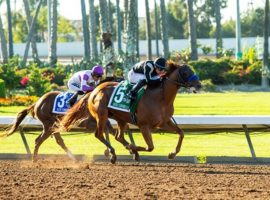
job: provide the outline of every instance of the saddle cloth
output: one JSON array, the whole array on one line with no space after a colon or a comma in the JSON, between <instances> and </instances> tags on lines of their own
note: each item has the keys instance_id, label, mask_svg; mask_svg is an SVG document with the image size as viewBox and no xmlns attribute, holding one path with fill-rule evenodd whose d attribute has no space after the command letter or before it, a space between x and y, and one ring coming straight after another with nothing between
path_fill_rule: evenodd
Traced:
<instances>
[{"instance_id":1,"label":"saddle cloth","mask_svg":"<svg viewBox=\"0 0 270 200\"><path fill-rule=\"evenodd\" d=\"M67 92L63 92L59 94L58 94L55 99L54 102L53 108L52 112L58 114L65 114L66 112L70 107L68 103L68 101L71 97L73 94L74 93Z\"/></svg>"},{"instance_id":2,"label":"saddle cloth","mask_svg":"<svg viewBox=\"0 0 270 200\"><path fill-rule=\"evenodd\" d=\"M126 112L130 112L134 113L135 112L139 101L143 95L145 90L146 89L142 88L138 91L136 99L133 104L134 105L130 105L130 99L127 95L132 88L134 86L126 80L121 82L115 87L115 88L109 102L108 107L113 109L122 111Z\"/></svg>"}]
</instances>

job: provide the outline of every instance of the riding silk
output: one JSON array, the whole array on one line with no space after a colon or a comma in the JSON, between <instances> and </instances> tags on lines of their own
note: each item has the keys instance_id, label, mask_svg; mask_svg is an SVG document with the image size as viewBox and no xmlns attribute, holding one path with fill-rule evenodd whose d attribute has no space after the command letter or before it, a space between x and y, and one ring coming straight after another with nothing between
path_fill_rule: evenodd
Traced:
<instances>
[{"instance_id":1,"label":"riding silk","mask_svg":"<svg viewBox=\"0 0 270 200\"><path fill-rule=\"evenodd\" d=\"M68 102L68 101L71 97L74 94L69 92L68 92L65 92L58 94L55 99L52 112L58 114L65 114L68 109L70 108Z\"/></svg>"},{"instance_id":2,"label":"riding silk","mask_svg":"<svg viewBox=\"0 0 270 200\"><path fill-rule=\"evenodd\" d=\"M131 104L130 106L130 99L127 95L130 90L132 89L133 85L129 83L127 82L129 81L123 81L117 86L116 86L111 97L109 102L108 107L113 109L122 111L126 112L130 112L134 113L135 112L139 101L143 95L146 89L142 88L138 91L136 99L132 106Z\"/></svg>"}]
</instances>

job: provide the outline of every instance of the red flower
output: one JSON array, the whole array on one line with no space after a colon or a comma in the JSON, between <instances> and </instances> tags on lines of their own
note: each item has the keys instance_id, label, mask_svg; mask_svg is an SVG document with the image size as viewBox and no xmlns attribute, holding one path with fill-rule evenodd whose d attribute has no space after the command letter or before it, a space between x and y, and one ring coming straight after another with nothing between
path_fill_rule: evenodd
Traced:
<instances>
[{"instance_id":1,"label":"red flower","mask_svg":"<svg viewBox=\"0 0 270 200\"><path fill-rule=\"evenodd\" d=\"M27 77L23 77L20 82L20 83L22 86L26 86L26 85L29 80L29 78Z\"/></svg>"}]
</instances>

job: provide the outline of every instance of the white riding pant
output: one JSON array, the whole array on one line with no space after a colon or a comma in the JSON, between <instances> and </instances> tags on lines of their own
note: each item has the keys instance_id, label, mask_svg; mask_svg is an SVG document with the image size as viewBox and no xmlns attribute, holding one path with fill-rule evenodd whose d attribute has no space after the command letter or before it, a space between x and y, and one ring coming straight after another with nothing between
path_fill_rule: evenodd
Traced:
<instances>
[{"instance_id":1,"label":"white riding pant","mask_svg":"<svg viewBox=\"0 0 270 200\"><path fill-rule=\"evenodd\" d=\"M146 79L145 75L144 74L136 73L132 70L131 69L128 73L128 81L131 83L135 84L137 83L141 80Z\"/></svg>"}]
</instances>

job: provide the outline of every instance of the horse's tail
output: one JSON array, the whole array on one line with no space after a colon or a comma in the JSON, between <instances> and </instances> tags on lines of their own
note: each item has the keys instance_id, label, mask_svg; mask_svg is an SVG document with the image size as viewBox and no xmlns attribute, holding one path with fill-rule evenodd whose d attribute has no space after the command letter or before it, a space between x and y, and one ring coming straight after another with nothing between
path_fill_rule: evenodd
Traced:
<instances>
[{"instance_id":1,"label":"horse's tail","mask_svg":"<svg viewBox=\"0 0 270 200\"><path fill-rule=\"evenodd\" d=\"M30 111L33 117L34 115L34 108L35 104L33 104L27 108L23 110L18 113L16 118L15 123L14 123L9 127L6 129L4 133L0 135L0 137L10 136L11 135L16 131L18 127L24 119L28 114Z\"/></svg>"},{"instance_id":2,"label":"horse's tail","mask_svg":"<svg viewBox=\"0 0 270 200\"><path fill-rule=\"evenodd\" d=\"M58 125L57 132L67 131L71 129L72 127L79 126L80 123L86 119L89 115L87 107L88 100L90 93L88 93L78 101L74 106L70 108L61 120Z\"/></svg>"}]
</instances>

